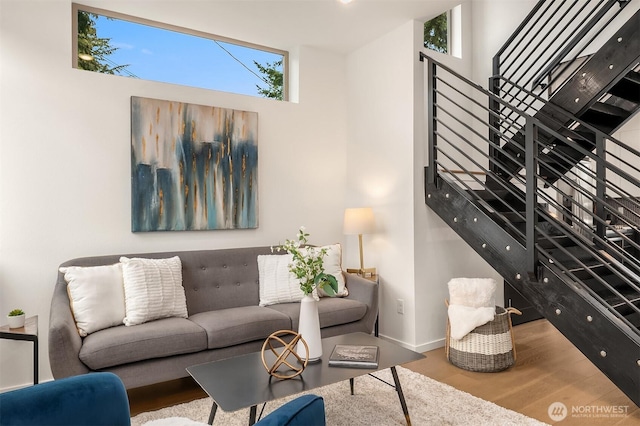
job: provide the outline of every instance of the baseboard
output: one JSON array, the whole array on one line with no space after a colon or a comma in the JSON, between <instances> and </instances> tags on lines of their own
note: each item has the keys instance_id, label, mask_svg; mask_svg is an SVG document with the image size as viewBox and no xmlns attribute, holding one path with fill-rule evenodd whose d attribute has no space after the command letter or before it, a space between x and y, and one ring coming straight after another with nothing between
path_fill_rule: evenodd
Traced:
<instances>
[{"instance_id":1,"label":"baseboard","mask_svg":"<svg viewBox=\"0 0 640 426\"><path fill-rule=\"evenodd\" d=\"M445 346L445 339L443 338L416 346L407 343L390 337L385 335L378 336L383 339L394 343L405 348L421 353L440 348Z\"/></svg>"},{"instance_id":2,"label":"baseboard","mask_svg":"<svg viewBox=\"0 0 640 426\"><path fill-rule=\"evenodd\" d=\"M416 346L411 345L407 343L390 337L385 335L380 334L379 337L380 338L384 340L386 340L402 347L415 351L417 351L415 347Z\"/></svg>"},{"instance_id":3,"label":"baseboard","mask_svg":"<svg viewBox=\"0 0 640 426\"><path fill-rule=\"evenodd\" d=\"M421 344L417 346L401 341L385 335L381 334L379 337L382 339L395 343L395 344L404 348L411 349L412 351L422 353L427 352L444 347L445 340L444 338Z\"/></svg>"},{"instance_id":4,"label":"baseboard","mask_svg":"<svg viewBox=\"0 0 640 426\"><path fill-rule=\"evenodd\" d=\"M445 338L441 338L434 341L429 342L418 345L415 351L418 352L422 353L437 349L438 349L445 346Z\"/></svg>"},{"instance_id":5,"label":"baseboard","mask_svg":"<svg viewBox=\"0 0 640 426\"><path fill-rule=\"evenodd\" d=\"M2 393L20 389L25 388L32 386L33 386L33 382L31 382L21 385L17 385L13 386L5 387L0 388L0 393ZM54 380L52 379L48 379L50 380L40 381L40 383L44 383L46 382Z\"/></svg>"}]
</instances>

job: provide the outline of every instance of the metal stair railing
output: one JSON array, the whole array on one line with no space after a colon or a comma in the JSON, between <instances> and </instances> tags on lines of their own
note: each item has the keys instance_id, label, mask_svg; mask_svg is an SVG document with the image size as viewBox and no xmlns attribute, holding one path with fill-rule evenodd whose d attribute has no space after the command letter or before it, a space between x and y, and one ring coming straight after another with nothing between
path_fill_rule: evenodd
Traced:
<instances>
[{"instance_id":1,"label":"metal stair railing","mask_svg":"<svg viewBox=\"0 0 640 426\"><path fill-rule=\"evenodd\" d=\"M540 0L512 35L499 50L493 58L493 76L488 80L491 92L533 116L543 104L529 94L535 94L546 102L569 80L584 61L601 47L606 40L607 29L616 25L620 20L625 19L623 11L633 0ZM494 127L500 128L500 117L492 118Z\"/></svg>"},{"instance_id":2,"label":"metal stair railing","mask_svg":"<svg viewBox=\"0 0 640 426\"><path fill-rule=\"evenodd\" d=\"M572 121L588 128L595 134L595 152L589 151L570 139L572 128L552 130L538 119L460 75L446 66L421 53L419 58L427 63L427 107L429 128L427 184L437 185L442 179L461 188L474 203L486 212L526 248L527 275L535 277L546 268L569 279L588 293L613 316L640 335L638 327L629 321L627 312L640 316L640 305L633 294L640 294L640 159L640 152L571 116ZM544 154L554 149L545 142L554 138L582 153L587 159L571 169L554 184L546 185L538 171L542 165L554 171L555 165L545 160ZM512 160L522 161L500 147L502 142L508 142L518 131L524 134L524 169L516 174L509 173L495 157L496 152ZM497 105L509 114L502 114L500 129L491 120L500 114L489 105ZM560 152L555 152L556 160L572 162ZM568 246L575 247L580 254L570 250ZM621 285L630 290L621 291ZM615 298L615 306L610 303Z\"/></svg>"},{"instance_id":3,"label":"metal stair railing","mask_svg":"<svg viewBox=\"0 0 640 426\"><path fill-rule=\"evenodd\" d=\"M573 62L578 58L589 55L600 48L603 41L601 36L610 25L631 2L631 0L540 0L512 35L499 50L493 58L493 75L511 80L518 86L526 88L534 93L550 87L556 88L561 85L560 79L570 70Z\"/></svg>"}]
</instances>

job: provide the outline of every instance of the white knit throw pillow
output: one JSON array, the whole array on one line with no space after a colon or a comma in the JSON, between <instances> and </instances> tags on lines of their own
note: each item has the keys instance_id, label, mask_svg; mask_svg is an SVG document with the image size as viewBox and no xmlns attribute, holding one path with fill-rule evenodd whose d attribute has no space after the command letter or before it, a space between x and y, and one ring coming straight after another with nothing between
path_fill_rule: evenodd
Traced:
<instances>
[{"instance_id":1,"label":"white knit throw pillow","mask_svg":"<svg viewBox=\"0 0 640 426\"><path fill-rule=\"evenodd\" d=\"M304 297L304 293L300 288L300 282L289 270L289 265L293 260L292 254L285 254L283 255L261 255L257 256L259 276L259 291L260 297L259 306L266 306L280 303L299 302Z\"/></svg>"},{"instance_id":2,"label":"white knit throw pillow","mask_svg":"<svg viewBox=\"0 0 640 426\"><path fill-rule=\"evenodd\" d=\"M141 324L151 320L169 317L180 317L184 318L188 317L184 287L182 285L182 268L179 256L166 259L120 258L123 274L126 314L123 322L127 326Z\"/></svg>"}]
</instances>

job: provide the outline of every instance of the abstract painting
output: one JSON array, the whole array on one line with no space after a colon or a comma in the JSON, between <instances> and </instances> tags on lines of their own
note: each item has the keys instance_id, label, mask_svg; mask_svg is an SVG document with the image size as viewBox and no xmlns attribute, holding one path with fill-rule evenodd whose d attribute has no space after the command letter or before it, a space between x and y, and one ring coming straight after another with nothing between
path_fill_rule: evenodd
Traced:
<instances>
[{"instance_id":1,"label":"abstract painting","mask_svg":"<svg viewBox=\"0 0 640 426\"><path fill-rule=\"evenodd\" d=\"M258 180L257 113L223 108L136 97L131 99L132 232L258 228Z\"/></svg>"}]
</instances>

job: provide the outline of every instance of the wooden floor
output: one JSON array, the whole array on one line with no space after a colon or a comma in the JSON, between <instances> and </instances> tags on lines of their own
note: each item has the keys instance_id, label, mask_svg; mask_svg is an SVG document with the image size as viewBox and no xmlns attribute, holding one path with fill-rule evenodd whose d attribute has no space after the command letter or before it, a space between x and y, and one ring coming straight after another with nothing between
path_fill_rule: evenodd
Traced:
<instances>
[{"instance_id":1,"label":"wooden floor","mask_svg":"<svg viewBox=\"0 0 640 426\"><path fill-rule=\"evenodd\" d=\"M516 365L508 370L497 373L475 373L457 368L446 360L443 348L426 353L427 359L404 366L415 371L481 398L547 423L554 423L548 414L548 407L555 402L562 402L570 412L574 410L580 411L582 417L570 414L559 425L640 425L640 409L556 329L547 320L538 320L514 327L517 357ZM593 414L587 418L587 411L598 411L615 410L620 412L620 417L606 417L602 414Z\"/></svg>"},{"instance_id":2,"label":"wooden floor","mask_svg":"<svg viewBox=\"0 0 640 426\"><path fill-rule=\"evenodd\" d=\"M559 425L640 425L640 409L579 352L570 342L545 320L539 320L514 327L517 353L517 364L509 370L498 373L475 373L460 369L452 365L446 360L443 349L426 352L427 358L403 366L481 398L547 423L554 423L548 415L548 407L555 402L562 402L570 413ZM183 379L129 391L132 415L204 397L205 393L190 379ZM618 414L605 414L615 410Z\"/></svg>"}]
</instances>

